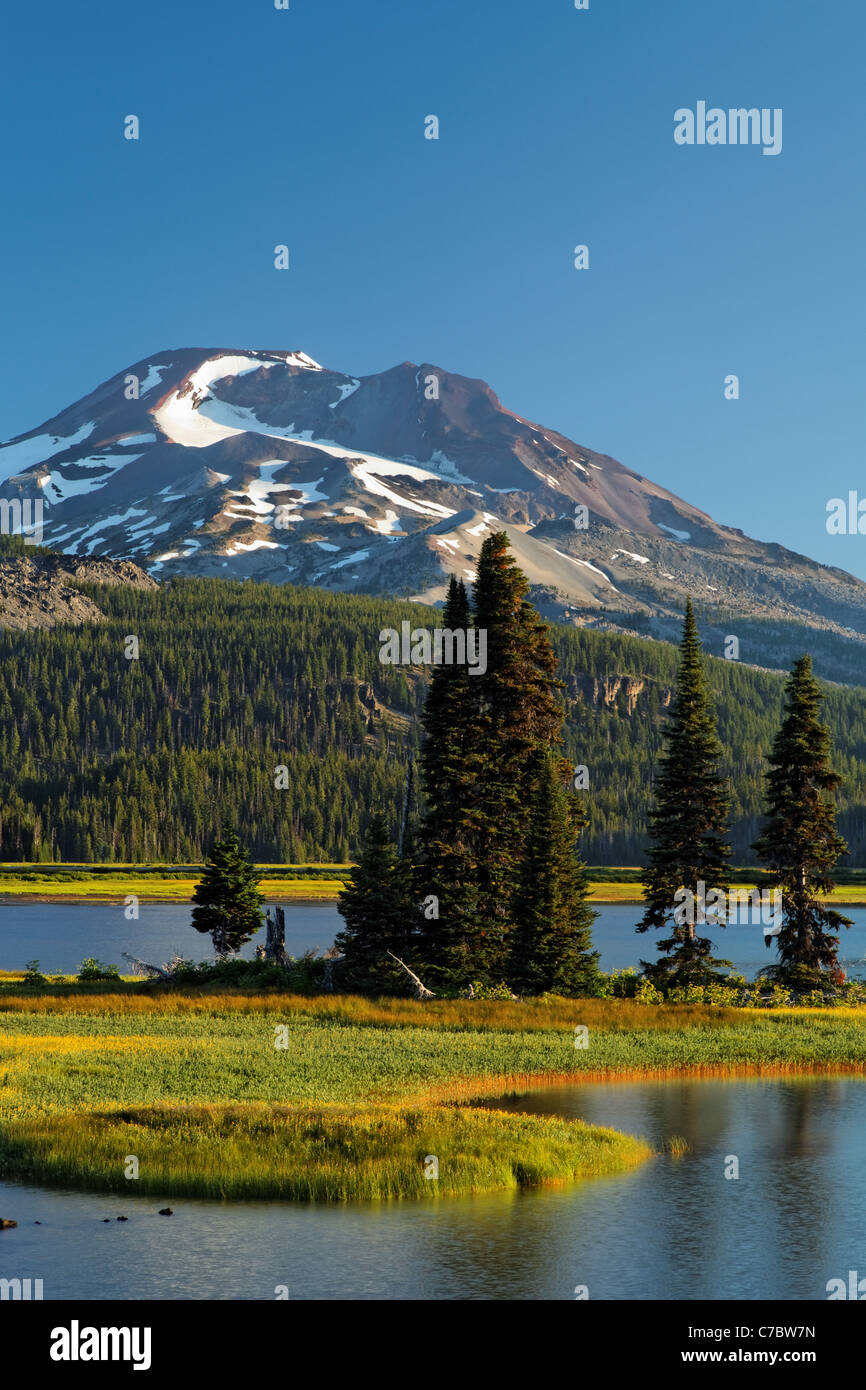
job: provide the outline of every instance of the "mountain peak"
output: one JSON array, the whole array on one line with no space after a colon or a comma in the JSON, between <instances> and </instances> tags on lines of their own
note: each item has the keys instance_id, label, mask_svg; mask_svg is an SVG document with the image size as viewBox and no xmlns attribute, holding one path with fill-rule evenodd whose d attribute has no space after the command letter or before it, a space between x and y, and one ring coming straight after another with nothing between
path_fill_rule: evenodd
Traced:
<instances>
[{"instance_id":1,"label":"mountain peak","mask_svg":"<svg viewBox=\"0 0 866 1390\"><path fill-rule=\"evenodd\" d=\"M732 611L788 623L819 622L847 642L862 642L866 623L866 585L727 527L631 468L505 408L485 381L410 361L369 376L353 376L324 367L302 349L222 348L165 349L120 372L43 425L0 448L0 501L44 501L46 543L70 555L130 557L158 578L189 572L438 599L452 569L470 582L484 533L503 528L549 615L673 636L686 592L729 626Z\"/></svg>"}]
</instances>

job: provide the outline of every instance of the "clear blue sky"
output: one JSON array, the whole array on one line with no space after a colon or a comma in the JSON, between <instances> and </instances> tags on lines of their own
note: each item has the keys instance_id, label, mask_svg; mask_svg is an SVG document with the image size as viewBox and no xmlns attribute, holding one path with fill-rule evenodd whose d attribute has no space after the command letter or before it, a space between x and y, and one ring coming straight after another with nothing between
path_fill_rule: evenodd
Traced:
<instances>
[{"instance_id":1,"label":"clear blue sky","mask_svg":"<svg viewBox=\"0 0 866 1390\"><path fill-rule=\"evenodd\" d=\"M866 537L828 537L825 502L866 484L864 458L864 192L866 8L860 0L726 0L592 0L584 13L565 0L299 0L280 12L268 0L152 0L146 5L47 2L13 7L4 20L2 286L5 362L0 382L0 438L32 428L122 367L161 348L191 345L302 347L325 365L363 375L411 358L488 380L507 406L620 460L733 525L866 576ZM679 147L673 142L674 110L703 100L710 105L783 108L783 150L774 158L753 147ZM290 246L290 271L272 268L276 243ZM590 270L572 268L576 243L590 245ZM723 378L740 375L741 400L724 400ZM127 114L141 117L140 141L122 138ZM429 113L441 121L439 142L423 139Z\"/></svg>"}]
</instances>

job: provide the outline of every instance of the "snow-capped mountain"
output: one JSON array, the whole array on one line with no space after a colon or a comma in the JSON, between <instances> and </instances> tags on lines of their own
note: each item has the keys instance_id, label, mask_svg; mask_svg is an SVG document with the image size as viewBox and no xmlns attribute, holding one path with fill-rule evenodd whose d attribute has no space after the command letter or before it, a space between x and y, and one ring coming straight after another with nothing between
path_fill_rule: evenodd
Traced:
<instances>
[{"instance_id":1,"label":"snow-capped mountain","mask_svg":"<svg viewBox=\"0 0 866 1390\"><path fill-rule=\"evenodd\" d=\"M130 366L37 429L0 447L0 497L45 500L45 543L70 554L133 558L159 580L180 573L267 580L439 600L451 571L471 581L480 545L491 529L505 529L538 601L556 616L671 635L688 591L725 627L732 612L747 620L821 629L860 649L866 628L866 586L845 573L743 536L624 465L505 409L487 385L428 364L405 364L362 378L326 369L302 351L211 349L167 350ZM776 665L775 647L760 664ZM588 527L574 525L586 507Z\"/></svg>"}]
</instances>

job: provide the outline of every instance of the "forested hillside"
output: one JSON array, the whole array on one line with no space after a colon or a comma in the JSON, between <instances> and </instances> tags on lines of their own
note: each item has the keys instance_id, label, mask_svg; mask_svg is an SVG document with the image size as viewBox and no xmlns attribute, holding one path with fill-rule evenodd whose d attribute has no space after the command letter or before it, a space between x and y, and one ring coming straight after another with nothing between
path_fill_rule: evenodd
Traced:
<instances>
[{"instance_id":1,"label":"forested hillside","mask_svg":"<svg viewBox=\"0 0 866 1390\"><path fill-rule=\"evenodd\" d=\"M259 860L285 862L352 859L373 804L399 805L408 749L416 739L425 686L424 670L379 664L379 631L408 619L415 625L438 623L438 615L417 605L289 587L193 579L174 581L155 592L103 587L85 588L108 619L95 626L0 633L0 851L5 860L200 860L226 816ZM589 827L582 850L590 863L640 863L647 792L675 666L675 650L666 644L559 626L553 630L567 710L567 753L589 769ZM734 786L734 859L746 863L759 818L763 751L769 747L781 711L782 677L730 662L709 660L709 673ZM848 863L866 864L866 690L828 686L825 708L844 785L839 826L853 850ZM278 790L274 769L288 767L288 786ZM138 658L128 656L131 635L138 638Z\"/></svg>"}]
</instances>

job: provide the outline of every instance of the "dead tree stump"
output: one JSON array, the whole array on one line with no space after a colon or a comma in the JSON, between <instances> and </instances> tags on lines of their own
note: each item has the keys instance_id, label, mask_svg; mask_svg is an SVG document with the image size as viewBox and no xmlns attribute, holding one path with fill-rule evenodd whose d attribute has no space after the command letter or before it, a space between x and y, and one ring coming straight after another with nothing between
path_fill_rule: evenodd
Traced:
<instances>
[{"instance_id":1,"label":"dead tree stump","mask_svg":"<svg viewBox=\"0 0 866 1390\"><path fill-rule=\"evenodd\" d=\"M273 919L269 908L266 914L266 943L264 949L264 958L269 962L284 966L288 966L290 962L285 948L285 916L284 909L280 907L275 907Z\"/></svg>"}]
</instances>

